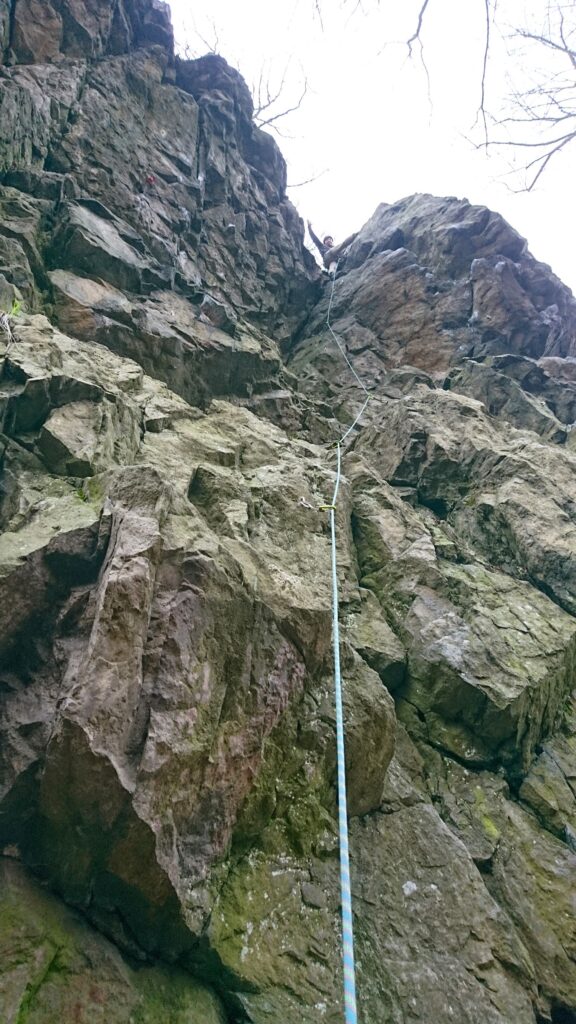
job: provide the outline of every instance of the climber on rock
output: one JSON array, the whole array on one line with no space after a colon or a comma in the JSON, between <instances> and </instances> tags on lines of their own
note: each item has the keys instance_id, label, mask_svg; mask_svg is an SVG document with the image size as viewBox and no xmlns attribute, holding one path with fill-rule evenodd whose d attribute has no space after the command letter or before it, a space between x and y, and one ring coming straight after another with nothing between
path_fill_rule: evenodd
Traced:
<instances>
[{"instance_id":1,"label":"climber on rock","mask_svg":"<svg viewBox=\"0 0 576 1024\"><path fill-rule=\"evenodd\" d=\"M323 260L325 255L330 249L334 247L334 238L330 235L326 235L322 240L317 236L313 230L310 219L307 222L309 233L313 243L318 250Z\"/></svg>"},{"instance_id":2,"label":"climber on rock","mask_svg":"<svg viewBox=\"0 0 576 1024\"><path fill-rule=\"evenodd\" d=\"M330 273L334 273L337 265L345 255L347 250L357 236L358 232L351 234L341 243L335 246L333 236L327 234L321 241L314 232L310 220L307 223L311 239L322 257L324 265Z\"/></svg>"}]
</instances>

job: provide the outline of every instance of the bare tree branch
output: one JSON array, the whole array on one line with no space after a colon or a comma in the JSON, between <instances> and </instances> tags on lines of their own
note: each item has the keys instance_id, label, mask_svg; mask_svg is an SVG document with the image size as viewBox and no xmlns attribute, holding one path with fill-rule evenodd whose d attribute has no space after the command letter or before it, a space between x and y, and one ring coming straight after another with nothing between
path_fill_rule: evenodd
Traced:
<instances>
[{"instance_id":1,"label":"bare tree branch","mask_svg":"<svg viewBox=\"0 0 576 1024\"><path fill-rule=\"evenodd\" d=\"M325 168L320 172L302 181L292 184L287 184L287 189L301 187L308 184L312 183L320 178L328 172L328 168Z\"/></svg>"},{"instance_id":2,"label":"bare tree branch","mask_svg":"<svg viewBox=\"0 0 576 1024\"><path fill-rule=\"evenodd\" d=\"M485 44L484 48L481 81L481 93L479 111L483 123L485 146L488 146L488 134L486 108L486 89L487 71L490 46L491 23L490 0L484 0L485 16L486 21L485 34Z\"/></svg>"},{"instance_id":3,"label":"bare tree branch","mask_svg":"<svg viewBox=\"0 0 576 1024\"><path fill-rule=\"evenodd\" d=\"M267 127L283 137L290 137L285 130L279 130L277 122L300 109L309 89L307 76L303 78L298 98L294 102L288 103L284 98L284 104L277 109L278 103L288 94L290 61L285 67L277 84L272 84L269 74L265 65L261 68L257 85L252 88L254 107L253 118L256 125L261 128Z\"/></svg>"},{"instance_id":4,"label":"bare tree branch","mask_svg":"<svg viewBox=\"0 0 576 1024\"><path fill-rule=\"evenodd\" d=\"M324 27L320 0L314 0L314 11L319 20L323 32L324 31ZM351 17L359 10L365 13L364 0L350 0L355 3L350 15ZM349 0L342 0L341 5L343 7L347 7ZM376 6L380 6L380 0L375 0Z\"/></svg>"},{"instance_id":5,"label":"bare tree branch","mask_svg":"<svg viewBox=\"0 0 576 1024\"><path fill-rule=\"evenodd\" d=\"M566 42L563 36L561 44L550 38L524 30L518 30L517 35L524 39L533 41L545 46L564 53L568 56L574 68L576 69L576 50L572 50Z\"/></svg>"},{"instance_id":6,"label":"bare tree branch","mask_svg":"<svg viewBox=\"0 0 576 1024\"><path fill-rule=\"evenodd\" d=\"M419 12L416 29L412 36L407 41L409 56L412 57L412 53L413 43L418 42L421 52L423 49L421 39L421 32L424 16L430 0L424 0Z\"/></svg>"},{"instance_id":7,"label":"bare tree branch","mask_svg":"<svg viewBox=\"0 0 576 1024\"><path fill-rule=\"evenodd\" d=\"M413 55L413 45L416 41L419 46L419 51L420 61L425 74L427 86L427 96L430 109L432 110L431 81L428 67L424 57L424 49L421 37L421 32L424 16L429 0L424 0L419 12L416 30L411 37L407 40L408 54L410 60Z\"/></svg>"},{"instance_id":8,"label":"bare tree branch","mask_svg":"<svg viewBox=\"0 0 576 1024\"><path fill-rule=\"evenodd\" d=\"M523 148L540 148L558 144L564 144L576 136L576 129L556 139L539 141L527 141L507 140L499 139L491 140L490 144L493 145Z\"/></svg>"},{"instance_id":9,"label":"bare tree branch","mask_svg":"<svg viewBox=\"0 0 576 1024\"><path fill-rule=\"evenodd\" d=\"M265 67L261 67L257 89L253 90L254 108L253 118L260 124L265 123L259 120L263 112L269 109L280 97L285 88L288 69L288 64L284 69L280 82L272 93L269 76L264 81Z\"/></svg>"},{"instance_id":10,"label":"bare tree branch","mask_svg":"<svg viewBox=\"0 0 576 1024\"><path fill-rule=\"evenodd\" d=\"M315 11L320 23L321 29L324 32L324 27L321 9L319 0L315 0Z\"/></svg>"},{"instance_id":11,"label":"bare tree branch","mask_svg":"<svg viewBox=\"0 0 576 1024\"><path fill-rule=\"evenodd\" d=\"M308 91L308 84L307 79L305 79L303 89L299 98L293 106L287 107L275 114L265 119L259 118L254 118L259 127L271 126L278 120L299 109Z\"/></svg>"},{"instance_id":12,"label":"bare tree branch","mask_svg":"<svg viewBox=\"0 0 576 1024\"><path fill-rule=\"evenodd\" d=\"M573 41L576 36L576 11L573 3L570 8L573 18L571 23L567 21L564 7L558 3L548 3L545 31L537 32L525 27L519 28L515 34L516 38L528 43L535 54L549 52L567 61L564 67L556 65L554 70L537 69L535 85L529 89L513 93L513 100L520 113L501 120L500 124L519 125L522 134L513 133L509 140L492 139L491 145L538 150L538 154L524 165L524 171L532 173L525 188L528 192L536 185L554 157L576 140L576 49ZM532 129L540 133L539 137L533 138L526 134ZM555 134L553 129L561 126L567 130Z\"/></svg>"},{"instance_id":13,"label":"bare tree branch","mask_svg":"<svg viewBox=\"0 0 576 1024\"><path fill-rule=\"evenodd\" d=\"M483 6L485 27L480 80L480 97L476 121L481 120L484 149L502 147L539 150L539 156L523 167L525 171L535 170L525 188L529 190L534 187L553 158L563 149L576 140L576 1L567 4L548 0L545 7L545 17L539 30L527 25L516 28L512 34L512 39L529 45L536 63L532 65L526 61L526 53L517 54L516 72L523 78L528 74L533 80L528 87L523 80L521 86L512 91L508 102L518 112L496 119L488 110L488 82L493 32L496 22L498 0L475 0ZM425 63L421 29L431 0L421 0L415 30L407 41L409 57L413 57L416 45L428 79L428 92L430 97L428 69ZM569 68L538 61L538 49L566 60ZM507 139L491 137L489 122L496 126L509 126L512 136ZM554 134L553 128L562 126L568 129L564 134ZM539 131L537 140L531 137Z\"/></svg>"},{"instance_id":14,"label":"bare tree branch","mask_svg":"<svg viewBox=\"0 0 576 1024\"><path fill-rule=\"evenodd\" d=\"M219 32L215 23L214 19L211 19L210 25L212 30L212 42L205 38L196 27L194 29L195 33L207 49L207 52L214 54L218 54L219 52L220 43Z\"/></svg>"}]
</instances>

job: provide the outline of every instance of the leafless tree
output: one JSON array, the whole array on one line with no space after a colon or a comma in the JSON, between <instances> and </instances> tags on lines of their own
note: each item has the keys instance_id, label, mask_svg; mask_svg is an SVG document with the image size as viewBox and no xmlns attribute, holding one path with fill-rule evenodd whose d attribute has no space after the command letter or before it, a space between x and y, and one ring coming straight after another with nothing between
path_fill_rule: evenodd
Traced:
<instances>
[{"instance_id":1,"label":"leafless tree","mask_svg":"<svg viewBox=\"0 0 576 1024\"><path fill-rule=\"evenodd\" d=\"M216 54L220 54L220 32L213 18L209 22L209 33L203 34L198 28L195 22L192 23L194 33L202 45L202 53ZM200 54L196 53L192 56L197 56Z\"/></svg>"},{"instance_id":2,"label":"leafless tree","mask_svg":"<svg viewBox=\"0 0 576 1024\"><path fill-rule=\"evenodd\" d=\"M257 83L253 84L251 89L254 105L254 122L261 128L267 127L281 135L286 135L285 131L278 127L278 122L301 108L308 91L308 78L303 74L296 93L293 99L288 99L289 91L288 83L290 64L287 64L274 83L269 65L262 65Z\"/></svg>"},{"instance_id":3,"label":"leafless tree","mask_svg":"<svg viewBox=\"0 0 576 1024\"><path fill-rule=\"evenodd\" d=\"M292 189L302 187L311 183L317 180L329 172L329 168L324 168L323 170L317 173L314 173L309 177L304 180L296 182L288 182L287 189Z\"/></svg>"},{"instance_id":4,"label":"leafless tree","mask_svg":"<svg viewBox=\"0 0 576 1024\"><path fill-rule=\"evenodd\" d=\"M483 139L479 146L526 152L526 157L520 165L526 177L522 189L529 191L536 185L554 157L576 141L576 1L542 0L538 28L527 26L515 26L506 35L513 72L510 93L497 104L508 108L509 113L497 115L488 108L487 92L492 36L502 4L495 0L476 0L484 8L485 28L483 55L479 87L478 117L483 127ZM429 17L436 0L422 0L417 15L414 32L407 41L409 56L413 56L416 44L423 62L422 31L425 17Z\"/></svg>"},{"instance_id":5,"label":"leafless tree","mask_svg":"<svg viewBox=\"0 0 576 1024\"><path fill-rule=\"evenodd\" d=\"M518 29L515 34L521 57L532 69L530 86L524 89L514 88L512 93L513 113L496 120L488 140L490 145L524 150L529 154L523 162L527 191L534 187L555 157L576 141L576 3L549 5L542 31L534 31L523 28ZM509 137L500 135L503 130Z\"/></svg>"},{"instance_id":6,"label":"leafless tree","mask_svg":"<svg viewBox=\"0 0 576 1024\"><path fill-rule=\"evenodd\" d=\"M380 6L380 0L341 0L339 7L349 12L351 17L359 11L363 13L368 13L369 7ZM315 16L318 20L323 31L324 31L323 6L322 0L313 0L313 11Z\"/></svg>"}]
</instances>

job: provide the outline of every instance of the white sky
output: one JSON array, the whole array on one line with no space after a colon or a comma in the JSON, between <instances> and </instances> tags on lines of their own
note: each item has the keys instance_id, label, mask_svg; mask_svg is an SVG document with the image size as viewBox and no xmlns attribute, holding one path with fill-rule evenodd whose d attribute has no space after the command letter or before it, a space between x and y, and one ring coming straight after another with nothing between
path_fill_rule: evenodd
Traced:
<instances>
[{"instance_id":1,"label":"white sky","mask_svg":"<svg viewBox=\"0 0 576 1024\"><path fill-rule=\"evenodd\" d=\"M499 211L528 241L533 255L548 264L576 293L576 263L574 256L576 209L572 194L575 180L576 142L553 160L533 193L514 193L524 179L506 172L532 150L503 150L488 157L468 140L481 141L481 131L474 124L479 101L484 39L484 0L430 0L422 33L430 90L420 59L408 60L406 42L414 30L421 0L364 0L355 12L356 0L321 0L322 24L316 12L315 0L194 0L169 0L178 44L196 57L213 48L240 70L250 86L258 82L261 72L275 88L287 67L284 106L297 101L305 75L309 89L298 111L277 123L285 138L274 134L288 163L289 185L322 174L315 182L288 191L291 199L320 236L331 232L337 241L363 225L380 202L391 202L416 192L459 196ZM488 84L488 108L497 114L510 88L509 76L524 89L535 83L538 62L530 51L511 57L507 24L542 29L545 0L499 0L500 31L493 32ZM562 59L552 53L548 70L554 75L563 69Z\"/></svg>"}]
</instances>

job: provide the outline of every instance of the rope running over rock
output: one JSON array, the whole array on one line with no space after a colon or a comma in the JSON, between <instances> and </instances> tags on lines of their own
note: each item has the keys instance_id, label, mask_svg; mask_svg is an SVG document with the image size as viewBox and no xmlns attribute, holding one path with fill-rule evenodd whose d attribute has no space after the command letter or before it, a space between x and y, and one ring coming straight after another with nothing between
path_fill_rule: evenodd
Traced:
<instances>
[{"instance_id":1,"label":"rope running over rock","mask_svg":"<svg viewBox=\"0 0 576 1024\"><path fill-rule=\"evenodd\" d=\"M332 329L330 321L337 267L332 273L332 283L326 321L328 331L365 396L364 402L355 419L336 443L337 463L335 485L331 504L323 507L328 511L331 535L333 648L336 716L339 838L343 969L345 1024L357 1024L354 946L349 856L347 803L345 765L345 748L340 657L339 602L337 570L336 511L341 479L342 457L342 446L360 420L370 400L370 394L356 372L344 347Z\"/></svg>"}]
</instances>

